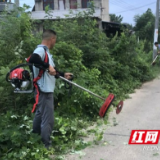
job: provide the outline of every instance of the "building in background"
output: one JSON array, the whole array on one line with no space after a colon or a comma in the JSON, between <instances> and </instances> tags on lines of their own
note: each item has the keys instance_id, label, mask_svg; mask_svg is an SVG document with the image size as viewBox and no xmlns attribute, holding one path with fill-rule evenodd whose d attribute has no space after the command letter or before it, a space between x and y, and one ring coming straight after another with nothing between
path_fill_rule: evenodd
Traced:
<instances>
[{"instance_id":1,"label":"building in background","mask_svg":"<svg viewBox=\"0 0 160 160\"><path fill-rule=\"evenodd\" d=\"M74 11L73 12L73 13L77 13L85 10L90 7L90 4L91 0L35 0L35 5L32 11L32 13L31 15L32 19L37 19L42 20L46 18L45 7L49 5L50 9L53 10L52 17L51 19L57 19L57 17L62 18L66 18L65 14L66 15L68 15L70 10ZM93 0L95 7L95 12L93 16L103 21L109 21L109 0Z\"/></svg>"},{"instance_id":2,"label":"building in background","mask_svg":"<svg viewBox=\"0 0 160 160\"><path fill-rule=\"evenodd\" d=\"M0 0L0 12L4 11L6 8L8 11L12 11L16 8L19 7L19 0L14 0L14 3L11 3L11 0Z\"/></svg>"},{"instance_id":3,"label":"building in background","mask_svg":"<svg viewBox=\"0 0 160 160\"><path fill-rule=\"evenodd\" d=\"M102 29L106 34L108 37L110 34L115 35L117 31L120 35L121 29L121 25L119 24L110 22L109 11L109 0L34 0L35 2L35 4L31 12L31 18L35 20L42 20L42 21L47 18L48 19L45 12L45 7L48 6L51 10L49 19L50 18L51 20L55 20L58 18L64 18L62 19L68 18L64 15L69 15L71 9L73 13L79 13L77 12L87 11L87 10L90 6L90 2L93 1L94 3L95 8L95 12L93 16L97 21L100 29ZM19 0L14 0L14 3L11 3L11 0L0 0L0 12L7 8L7 10L11 11L15 9L15 7L19 7ZM40 22L38 29L38 31L42 31L43 30L43 26Z\"/></svg>"},{"instance_id":4,"label":"building in background","mask_svg":"<svg viewBox=\"0 0 160 160\"><path fill-rule=\"evenodd\" d=\"M109 0L101 0L101 17L102 21L105 21L110 22L109 9Z\"/></svg>"},{"instance_id":5,"label":"building in background","mask_svg":"<svg viewBox=\"0 0 160 160\"><path fill-rule=\"evenodd\" d=\"M110 22L109 9L109 0L35 0L35 4L34 6L31 14L31 18L37 20L43 20L47 18L48 20L48 17L46 17L45 8L46 6L50 6L48 7L54 12L50 12L51 17L50 15L49 19L55 20L58 18L64 18L62 19L68 18L64 15L69 15L71 9L73 13L76 13L86 11L90 6L90 2L93 1L94 3L95 8L95 12L93 16L97 21L100 29L101 29L105 32L107 36L114 35L118 32L119 36L121 32L121 25L117 23ZM43 30L43 26L41 24L41 27L37 30Z\"/></svg>"}]
</instances>

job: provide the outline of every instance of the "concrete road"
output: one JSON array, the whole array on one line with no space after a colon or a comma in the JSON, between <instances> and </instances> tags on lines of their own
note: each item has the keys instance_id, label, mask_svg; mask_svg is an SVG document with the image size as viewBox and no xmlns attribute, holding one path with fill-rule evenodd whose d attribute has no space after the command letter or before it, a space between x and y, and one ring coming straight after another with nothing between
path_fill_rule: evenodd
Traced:
<instances>
[{"instance_id":1,"label":"concrete road","mask_svg":"<svg viewBox=\"0 0 160 160\"><path fill-rule=\"evenodd\" d=\"M87 148L81 151L86 154L80 157L79 155L70 155L65 158L65 160L80 160L78 159L85 160L160 160L160 144L156 145L148 145L150 147L145 148L147 145L128 145L129 138L132 130L138 129L139 130L151 129L151 130L155 129L160 130L160 77L150 82L145 83L141 88L137 90L132 94L130 96L131 98L124 101L124 106L122 112L118 115L115 114L115 110L111 113L109 119L111 126L106 126L103 140L97 145ZM115 118L117 125L113 121L114 117Z\"/></svg>"}]
</instances>

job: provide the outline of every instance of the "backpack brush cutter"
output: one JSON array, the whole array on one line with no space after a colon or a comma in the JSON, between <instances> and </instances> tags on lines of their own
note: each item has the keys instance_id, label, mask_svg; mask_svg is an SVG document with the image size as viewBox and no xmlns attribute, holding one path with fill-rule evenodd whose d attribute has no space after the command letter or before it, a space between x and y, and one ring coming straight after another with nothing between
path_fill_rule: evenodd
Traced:
<instances>
[{"instance_id":1,"label":"backpack brush cutter","mask_svg":"<svg viewBox=\"0 0 160 160\"><path fill-rule=\"evenodd\" d=\"M34 66L42 69L44 67L41 67L41 66L29 63L25 64L21 64L15 67L8 72L6 76L6 81L11 83L11 84L15 89L14 88L14 93L32 93L34 89L33 80L33 73L26 70L20 67L30 66L28 67L30 67ZM73 85L87 92L104 101L104 103L101 107L99 111L99 115L100 117L104 117L107 111L111 105L115 98L114 94L110 93L107 98L104 98L98 95L83 87L75 83L70 80L63 78L65 77L59 76L57 77L63 80L71 85ZM116 114L119 114L121 111L123 107L123 101L120 101L117 106L116 110ZM28 88L28 87L30 87L29 91ZM72 77L74 76L72 75L71 75Z\"/></svg>"}]
</instances>

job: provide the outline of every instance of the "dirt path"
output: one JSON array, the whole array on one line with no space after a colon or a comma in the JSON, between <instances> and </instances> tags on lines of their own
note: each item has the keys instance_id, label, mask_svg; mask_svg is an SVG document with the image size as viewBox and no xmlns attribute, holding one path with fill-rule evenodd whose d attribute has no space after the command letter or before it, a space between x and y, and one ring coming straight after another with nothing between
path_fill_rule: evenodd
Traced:
<instances>
[{"instance_id":1,"label":"dirt path","mask_svg":"<svg viewBox=\"0 0 160 160\"><path fill-rule=\"evenodd\" d=\"M82 160L153 160L160 160L160 144L156 145L150 145L148 149L143 148L147 145L128 145L128 141L130 136L131 130L138 129L160 129L160 77L150 82L144 84L140 89L136 90L134 94L130 94L131 98L124 101L124 107L120 115L116 115L114 111L111 113L109 119L111 126L107 126L104 133L104 137L100 144L87 148L82 151L86 154L80 157L79 155L71 155L67 156L65 160L77 160L81 159ZM117 125L113 125L113 121L114 117L116 119Z\"/></svg>"}]
</instances>

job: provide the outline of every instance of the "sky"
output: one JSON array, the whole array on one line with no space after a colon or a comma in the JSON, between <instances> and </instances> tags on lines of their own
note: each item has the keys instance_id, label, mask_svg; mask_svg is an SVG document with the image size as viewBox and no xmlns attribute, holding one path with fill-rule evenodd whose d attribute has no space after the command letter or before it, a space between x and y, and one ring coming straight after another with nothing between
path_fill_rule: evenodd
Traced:
<instances>
[{"instance_id":1,"label":"sky","mask_svg":"<svg viewBox=\"0 0 160 160\"><path fill-rule=\"evenodd\" d=\"M128 23L133 25L134 27L134 16L138 14L140 15L147 11L148 7L149 8L151 9L153 14L155 15L156 11L156 0L109 0L109 13L112 14L116 14L118 17L120 14L123 18L123 23ZM34 3L35 0L20 0L20 6L23 6L24 3L33 7ZM12 0L13 3L14 0Z\"/></svg>"},{"instance_id":2,"label":"sky","mask_svg":"<svg viewBox=\"0 0 160 160\"><path fill-rule=\"evenodd\" d=\"M120 15L123 17L123 23L128 23L133 25L133 27L135 23L134 22L134 16L138 14L138 15L142 15L143 13L147 11L148 7L149 8L151 9L153 14L155 15L156 11L156 0L109 0L109 13L112 14L116 14L117 16Z\"/></svg>"}]
</instances>

